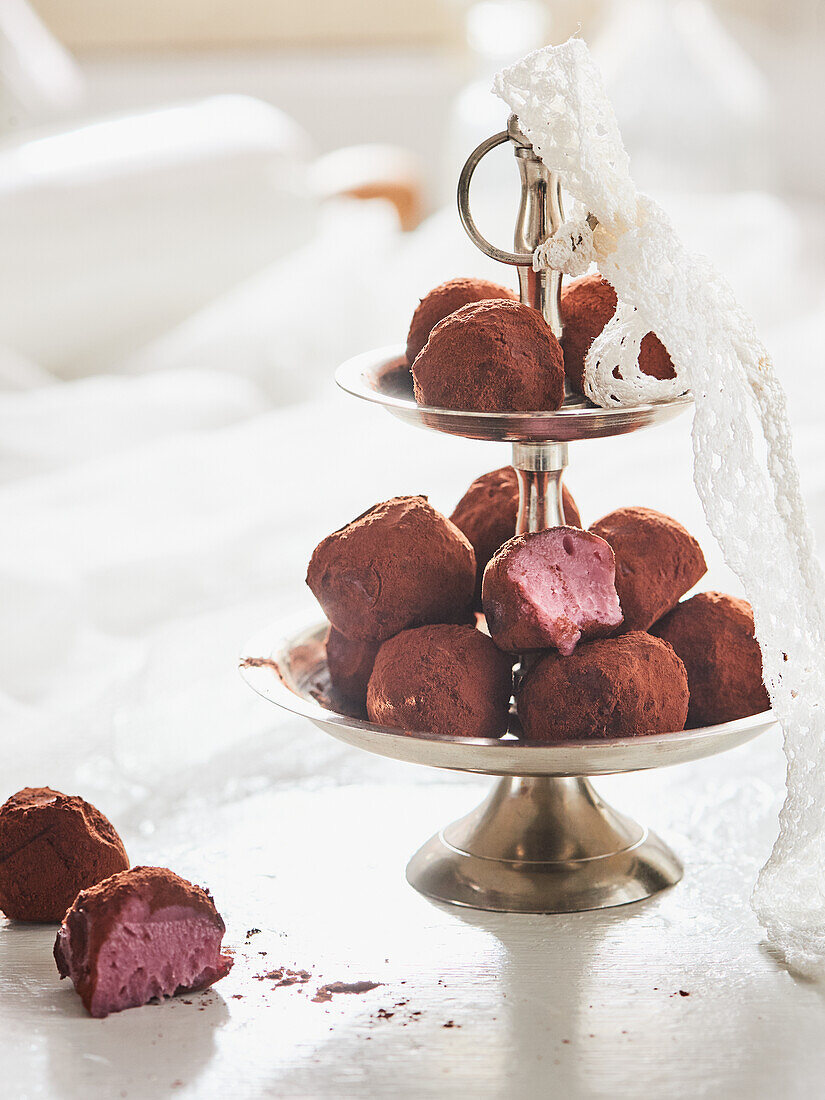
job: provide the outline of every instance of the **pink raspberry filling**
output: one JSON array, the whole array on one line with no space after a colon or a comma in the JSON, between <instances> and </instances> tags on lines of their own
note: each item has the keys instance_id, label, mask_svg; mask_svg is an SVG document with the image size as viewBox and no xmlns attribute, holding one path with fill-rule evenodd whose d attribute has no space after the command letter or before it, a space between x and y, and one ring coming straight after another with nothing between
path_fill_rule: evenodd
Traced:
<instances>
[{"instance_id":1,"label":"pink raspberry filling","mask_svg":"<svg viewBox=\"0 0 825 1100\"><path fill-rule=\"evenodd\" d=\"M565 656L571 655L580 639L608 634L623 621L615 583L615 564L612 550L605 541L587 532L572 527L559 527L516 537L503 545L485 571L482 594L490 634L500 648L513 652L552 647Z\"/></svg>"}]
</instances>

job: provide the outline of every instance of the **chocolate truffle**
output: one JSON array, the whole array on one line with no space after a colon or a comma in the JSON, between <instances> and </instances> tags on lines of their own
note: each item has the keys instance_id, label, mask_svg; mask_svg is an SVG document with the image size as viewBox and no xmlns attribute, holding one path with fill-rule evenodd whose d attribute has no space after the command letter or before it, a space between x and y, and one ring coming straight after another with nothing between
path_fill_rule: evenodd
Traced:
<instances>
[{"instance_id":1,"label":"chocolate truffle","mask_svg":"<svg viewBox=\"0 0 825 1100\"><path fill-rule=\"evenodd\" d=\"M410 365L427 342L430 332L436 324L463 306L489 299L504 299L517 300L517 296L510 290L502 285L478 278L454 278L434 288L419 302L412 319L407 339L406 360Z\"/></svg>"},{"instance_id":2,"label":"chocolate truffle","mask_svg":"<svg viewBox=\"0 0 825 1100\"><path fill-rule=\"evenodd\" d=\"M681 597L701 579L707 568L703 553L697 541L675 520L650 508L628 507L612 512L591 526L590 531L606 540L614 550L616 565L616 585L624 618L624 631L645 630L675 606Z\"/></svg>"},{"instance_id":3,"label":"chocolate truffle","mask_svg":"<svg viewBox=\"0 0 825 1100\"><path fill-rule=\"evenodd\" d=\"M381 645L368 686L367 711L371 721L383 726L453 737L497 738L507 731L512 675L512 661L499 651L488 636L468 625L428 625L405 631Z\"/></svg>"},{"instance_id":4,"label":"chocolate truffle","mask_svg":"<svg viewBox=\"0 0 825 1100\"><path fill-rule=\"evenodd\" d=\"M381 642L377 642L349 639L331 626L327 634L326 645L327 664L332 685L346 701L363 706L366 698L367 686Z\"/></svg>"},{"instance_id":5,"label":"chocolate truffle","mask_svg":"<svg viewBox=\"0 0 825 1100\"><path fill-rule=\"evenodd\" d=\"M604 540L578 528L562 526L516 536L503 545L489 562L484 574L482 589L482 603L490 635L500 649L514 653L553 647L569 657L580 640L609 634L623 621L614 580L615 571L613 552Z\"/></svg>"},{"instance_id":6,"label":"chocolate truffle","mask_svg":"<svg viewBox=\"0 0 825 1100\"><path fill-rule=\"evenodd\" d=\"M0 909L11 919L38 922L60 922L80 890L128 868L129 862L123 843L112 825L95 807L77 796L69 796L48 788L25 788L8 799L0 809Z\"/></svg>"},{"instance_id":7,"label":"chocolate truffle","mask_svg":"<svg viewBox=\"0 0 825 1100\"><path fill-rule=\"evenodd\" d=\"M700 593L681 603L655 625L651 632L670 644L683 662L687 671L690 699L687 724L691 728L721 723L760 713L768 709L770 702L763 680L761 651L754 635L754 619L751 606L747 601L717 592Z\"/></svg>"},{"instance_id":8,"label":"chocolate truffle","mask_svg":"<svg viewBox=\"0 0 825 1100\"><path fill-rule=\"evenodd\" d=\"M684 666L669 644L642 632L632 632L616 638L608 638L581 644L569 658L550 652L542 658L523 680L517 696L517 708L526 740L543 743L594 738L623 738L680 731L684 728L688 707L688 682Z\"/></svg>"},{"instance_id":9,"label":"chocolate truffle","mask_svg":"<svg viewBox=\"0 0 825 1100\"><path fill-rule=\"evenodd\" d=\"M515 535L519 501L519 483L515 469L510 465L482 475L474 480L457 505L450 519L466 536L473 546L476 558L476 596L480 598L482 578L487 563L504 543ZM581 517L571 493L564 485L562 489L564 519L567 526L581 527Z\"/></svg>"},{"instance_id":10,"label":"chocolate truffle","mask_svg":"<svg viewBox=\"0 0 825 1100\"><path fill-rule=\"evenodd\" d=\"M563 327L562 345L566 375L572 387L580 393L584 391L585 358L593 341L601 332L616 312L617 296L613 287L597 273L574 280L563 289L561 306ZM643 373L658 379L670 379L676 377L669 354L655 334L649 333L642 339L639 356L639 368Z\"/></svg>"},{"instance_id":11,"label":"chocolate truffle","mask_svg":"<svg viewBox=\"0 0 825 1100\"><path fill-rule=\"evenodd\" d=\"M117 874L79 895L66 915L55 942L54 955L61 978L70 977L90 1016L98 1018L163 997L205 989L227 975L234 960L220 952L225 926L209 893L162 867L137 867Z\"/></svg>"},{"instance_id":12,"label":"chocolate truffle","mask_svg":"<svg viewBox=\"0 0 825 1100\"><path fill-rule=\"evenodd\" d=\"M405 496L378 504L323 540L312 553L306 580L332 625L349 639L382 642L406 628L428 623L461 622L469 616L475 583L475 559L471 544L453 524L429 505L425 496Z\"/></svg>"},{"instance_id":13,"label":"chocolate truffle","mask_svg":"<svg viewBox=\"0 0 825 1100\"><path fill-rule=\"evenodd\" d=\"M411 366L417 403L427 406L493 412L556 410L564 400L564 370L561 346L539 313L530 307L514 301L498 299L465 306L448 316L433 329L427 343Z\"/></svg>"}]
</instances>

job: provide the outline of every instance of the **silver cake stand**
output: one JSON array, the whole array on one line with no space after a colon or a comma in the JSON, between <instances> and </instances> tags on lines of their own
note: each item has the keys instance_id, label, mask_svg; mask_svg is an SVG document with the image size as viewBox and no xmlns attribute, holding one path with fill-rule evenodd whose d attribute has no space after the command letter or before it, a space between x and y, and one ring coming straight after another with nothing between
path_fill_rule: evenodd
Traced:
<instances>
[{"instance_id":1,"label":"silver cake stand","mask_svg":"<svg viewBox=\"0 0 825 1100\"><path fill-rule=\"evenodd\" d=\"M515 714L508 734L499 740L438 736L377 726L346 707L331 687L325 655L326 624L299 624L277 636L271 630L249 640L241 664L242 677L261 695L352 746L401 761L500 777L482 805L433 836L408 862L407 881L423 894L447 903L504 912L563 913L616 906L644 899L679 881L684 869L675 855L655 834L608 806L594 790L589 777L638 771L700 759L745 743L773 724L771 712L715 726L652 736L536 745L524 741ZM572 394L555 412L487 413L418 406L400 346L356 356L340 367L335 378L347 393L380 405L409 424L462 437L511 443L520 485L518 532L539 530L563 523L562 476L568 460L568 443L625 434L674 418L692 404L689 395L667 403L603 410ZM559 273L531 271L532 252L562 221L560 181L543 167L512 117L507 130L487 140L470 156L459 181L459 212L470 236L486 254L518 268L521 300L540 309L557 335L561 334ZM521 174L522 194L513 254L496 248L480 235L469 212L469 182L481 156L505 141L512 143Z\"/></svg>"}]
</instances>

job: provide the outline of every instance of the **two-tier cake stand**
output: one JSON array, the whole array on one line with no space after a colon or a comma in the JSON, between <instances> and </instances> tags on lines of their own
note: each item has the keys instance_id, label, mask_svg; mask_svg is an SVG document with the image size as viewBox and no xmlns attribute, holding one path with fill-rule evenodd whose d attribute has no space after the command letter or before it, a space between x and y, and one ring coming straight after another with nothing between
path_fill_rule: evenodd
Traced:
<instances>
[{"instance_id":1,"label":"two-tier cake stand","mask_svg":"<svg viewBox=\"0 0 825 1100\"><path fill-rule=\"evenodd\" d=\"M429 766L501 777L483 803L469 814L438 832L412 857L407 868L408 882L423 894L447 903L506 912L558 913L610 907L640 900L678 882L684 872L677 858L655 834L603 803L588 777L645 770L699 759L743 744L773 724L771 712L711 727L629 739L531 744L522 740L515 716L509 733L500 740L439 736L381 727L352 714L334 698L325 661L325 624L302 625L276 633L271 630L250 639L241 662L242 675L258 693L349 744L391 758ZM414 399L410 372L400 360L401 347L390 347L356 357L340 367L335 378L345 392L380 405L407 423L463 437L513 443L513 463L520 481L519 533L562 524L561 487L570 442L624 434L673 418L690 406L690 398L631 408L601 409L572 394L557 412L485 413L419 406ZM482 143L469 158L459 180L458 198L461 220L474 242L489 256L518 268L521 301L539 309L555 333L561 336L560 273L532 271L532 253L563 221L559 178L549 172L526 140L513 115L506 130ZM495 248L479 234L469 210L469 184L475 168L485 153L509 140L521 174L522 192L513 253Z\"/></svg>"}]
</instances>

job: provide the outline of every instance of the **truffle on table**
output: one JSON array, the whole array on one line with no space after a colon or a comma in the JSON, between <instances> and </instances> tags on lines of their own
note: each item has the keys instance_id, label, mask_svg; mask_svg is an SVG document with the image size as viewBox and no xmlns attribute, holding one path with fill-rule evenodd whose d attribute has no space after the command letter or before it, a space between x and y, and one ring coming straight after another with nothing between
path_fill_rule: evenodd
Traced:
<instances>
[{"instance_id":1,"label":"truffle on table","mask_svg":"<svg viewBox=\"0 0 825 1100\"><path fill-rule=\"evenodd\" d=\"M507 731L512 683L512 661L498 649L487 635L469 626L441 624L425 626L403 632L383 644L378 654L368 687L367 710L370 720L379 725L452 737L498 738Z\"/></svg>"},{"instance_id":2,"label":"truffle on table","mask_svg":"<svg viewBox=\"0 0 825 1100\"><path fill-rule=\"evenodd\" d=\"M229 973L233 959L220 952L225 926L209 893L164 868L136 867L112 877L80 894L66 915L55 942L54 955L61 978L70 977L90 1016L100 1017L177 993L194 992L206 989Z\"/></svg>"},{"instance_id":3,"label":"truffle on table","mask_svg":"<svg viewBox=\"0 0 825 1100\"><path fill-rule=\"evenodd\" d=\"M514 653L553 647L566 656L572 654L580 640L609 634L623 622L614 580L615 573L613 551L604 540L579 528L562 526L515 536L498 550L485 569L482 587L482 603L490 635L500 649Z\"/></svg>"},{"instance_id":4,"label":"truffle on table","mask_svg":"<svg viewBox=\"0 0 825 1100\"><path fill-rule=\"evenodd\" d=\"M421 300L413 315L407 339L406 360L410 365L427 342L430 332L436 324L463 306L489 299L503 299L518 300L514 293L502 285L479 278L466 277L452 279L434 288Z\"/></svg>"},{"instance_id":5,"label":"truffle on table","mask_svg":"<svg viewBox=\"0 0 825 1100\"><path fill-rule=\"evenodd\" d=\"M60 922L79 891L129 867L129 861L121 839L107 818L92 805L81 798L43 787L23 789L8 799L0 809L0 909L11 919L38 922Z\"/></svg>"},{"instance_id":6,"label":"truffle on table","mask_svg":"<svg viewBox=\"0 0 825 1100\"><path fill-rule=\"evenodd\" d=\"M726 722L760 713L770 708L770 700L764 684L761 651L755 636L753 611L748 601L714 591L700 593L681 603L653 627L651 632L671 645L687 669L690 698L687 725L692 728Z\"/></svg>"},{"instance_id":7,"label":"truffle on table","mask_svg":"<svg viewBox=\"0 0 825 1100\"><path fill-rule=\"evenodd\" d=\"M326 641L326 651L327 663L331 681L333 686L346 701L364 706L368 683L381 642L349 639L330 625Z\"/></svg>"},{"instance_id":8,"label":"truffle on table","mask_svg":"<svg viewBox=\"0 0 825 1100\"><path fill-rule=\"evenodd\" d=\"M592 525L590 531L607 541L614 551L616 566L616 585L624 618L623 630L646 630L676 605L681 597L701 579L707 569L703 553L698 543L681 524L672 518L649 508L625 507L610 513Z\"/></svg>"},{"instance_id":9,"label":"truffle on table","mask_svg":"<svg viewBox=\"0 0 825 1100\"><path fill-rule=\"evenodd\" d=\"M430 623L466 621L471 609L475 580L475 560L472 546L456 526L431 507L424 496L406 496L378 504L323 540L314 550L308 567L307 582L332 625L347 638L366 641L384 641L406 628Z\"/></svg>"},{"instance_id":10,"label":"truffle on table","mask_svg":"<svg viewBox=\"0 0 825 1100\"><path fill-rule=\"evenodd\" d=\"M585 358L591 345L615 314L618 300L614 288L597 273L574 280L563 288L561 307L563 327L562 345L564 353L565 372L572 387L578 392L584 393ZM639 356L639 367L642 373L658 379L670 379L676 376L669 354L655 334L651 332L642 338Z\"/></svg>"},{"instance_id":11,"label":"truffle on table","mask_svg":"<svg viewBox=\"0 0 825 1100\"><path fill-rule=\"evenodd\" d=\"M564 399L564 362L560 344L538 311L519 302L498 299L465 306L448 316L433 329L426 344L412 364L415 398L420 405L486 412L543 411L559 409Z\"/></svg>"},{"instance_id":12,"label":"truffle on table","mask_svg":"<svg viewBox=\"0 0 825 1100\"><path fill-rule=\"evenodd\" d=\"M571 656L565 657L552 653L545 655L525 677L517 694L517 710L526 740L540 743L597 738L623 738L680 731L684 728L688 710L688 681L684 665L669 644L642 632L632 632L616 638L607 638L581 644Z\"/></svg>"},{"instance_id":13,"label":"truffle on table","mask_svg":"<svg viewBox=\"0 0 825 1100\"><path fill-rule=\"evenodd\" d=\"M499 548L515 535L519 502L519 482L515 469L510 465L482 475L473 481L458 503L450 518L472 543L476 558L476 596L480 598L482 578L486 565ZM581 517L572 495L565 485L562 489L564 521L567 526L581 527Z\"/></svg>"}]
</instances>

